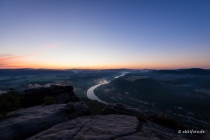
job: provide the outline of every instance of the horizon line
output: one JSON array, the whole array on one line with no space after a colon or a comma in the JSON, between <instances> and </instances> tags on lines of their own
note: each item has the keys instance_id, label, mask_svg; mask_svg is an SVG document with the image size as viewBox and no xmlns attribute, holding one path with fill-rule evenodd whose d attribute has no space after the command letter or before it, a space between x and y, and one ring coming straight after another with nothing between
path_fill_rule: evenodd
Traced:
<instances>
[{"instance_id":1,"label":"horizon line","mask_svg":"<svg viewBox=\"0 0 210 140\"><path fill-rule=\"evenodd\" d=\"M210 68L193 67L188 67L190 68L164 68L160 69L156 68L71 68L67 69L57 68L0 68L0 70L25 70L23 69L27 70L25 69L32 70L65 70L63 71L68 70L174 70L189 69L200 69L209 70Z\"/></svg>"}]
</instances>

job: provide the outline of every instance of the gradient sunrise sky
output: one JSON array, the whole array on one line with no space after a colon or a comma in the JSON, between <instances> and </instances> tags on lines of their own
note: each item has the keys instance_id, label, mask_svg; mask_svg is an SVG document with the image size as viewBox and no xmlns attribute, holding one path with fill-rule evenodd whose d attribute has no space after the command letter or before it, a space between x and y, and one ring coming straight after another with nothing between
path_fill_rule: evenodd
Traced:
<instances>
[{"instance_id":1,"label":"gradient sunrise sky","mask_svg":"<svg viewBox=\"0 0 210 140\"><path fill-rule=\"evenodd\" d=\"M81 68L103 69L108 68L133 68L142 69L146 68L157 69L188 68L192 67L210 68L210 0L0 0L0 68L54 68L58 69Z\"/></svg>"}]
</instances>

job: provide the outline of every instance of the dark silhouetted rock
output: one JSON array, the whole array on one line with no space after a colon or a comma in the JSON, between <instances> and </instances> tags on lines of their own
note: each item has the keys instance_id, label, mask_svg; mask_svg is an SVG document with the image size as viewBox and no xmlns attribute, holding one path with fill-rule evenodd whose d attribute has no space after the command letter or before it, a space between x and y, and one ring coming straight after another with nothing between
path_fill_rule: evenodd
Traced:
<instances>
[{"instance_id":1,"label":"dark silhouetted rock","mask_svg":"<svg viewBox=\"0 0 210 140\"><path fill-rule=\"evenodd\" d=\"M185 136L170 129L159 126L152 123L147 123L143 124L142 128L139 132L138 127L138 123L139 123L136 117L131 116L119 115L102 115L100 116L94 116L82 117L66 122L59 124L32 137L28 139L31 140L49 140L54 139L59 140L63 139L80 140L114 140L112 139L119 140L140 140L138 139L150 140L169 139L173 140L188 139L183 137Z\"/></svg>"},{"instance_id":2,"label":"dark silhouetted rock","mask_svg":"<svg viewBox=\"0 0 210 140\"><path fill-rule=\"evenodd\" d=\"M57 103L63 103L74 102L78 102L79 100L79 98L75 95L73 91L73 87L71 86L65 86L51 85L50 87L46 88L41 88L29 89L25 90L24 99L22 103L23 107L30 107L32 106L44 104L44 100L46 96L51 97L52 97L56 104Z\"/></svg>"},{"instance_id":3,"label":"dark silhouetted rock","mask_svg":"<svg viewBox=\"0 0 210 140\"><path fill-rule=\"evenodd\" d=\"M69 120L67 119L72 119L76 118L80 116L88 115L90 113L89 112L88 108L84 102L75 102L77 103L61 104L57 104L45 106L37 106L29 108L23 109L18 110L9 114L0 121L0 140L24 139L51 127L57 124Z\"/></svg>"}]
</instances>

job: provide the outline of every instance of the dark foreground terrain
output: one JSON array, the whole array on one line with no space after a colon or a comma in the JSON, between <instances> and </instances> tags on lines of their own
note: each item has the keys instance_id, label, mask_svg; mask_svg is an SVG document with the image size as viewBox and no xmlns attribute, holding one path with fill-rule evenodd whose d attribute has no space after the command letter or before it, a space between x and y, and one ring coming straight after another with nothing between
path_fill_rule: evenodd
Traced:
<instances>
[{"instance_id":1,"label":"dark foreground terrain","mask_svg":"<svg viewBox=\"0 0 210 140\"><path fill-rule=\"evenodd\" d=\"M94 139L107 140L127 140L132 139L136 140L141 139L171 139L175 140L182 139L209 139L209 133L207 129L192 130L171 116L155 114L151 114L144 108L136 108L122 104L117 103L113 104L104 104L84 98L79 99L73 92L73 87L69 86L59 86L53 85L48 88L29 89L25 91L25 94L19 95L14 93L6 93L14 100L6 100L4 96L0 96L2 100L4 99L10 105L11 109L3 112L0 119L0 139L5 140L16 140L27 139L31 140L36 139L73 139L77 140L82 139L90 140ZM22 106L26 98L35 100L32 103L28 102L27 106ZM44 96L34 96L37 92L42 93L46 92ZM19 107L11 103L19 99Z\"/></svg>"}]
</instances>

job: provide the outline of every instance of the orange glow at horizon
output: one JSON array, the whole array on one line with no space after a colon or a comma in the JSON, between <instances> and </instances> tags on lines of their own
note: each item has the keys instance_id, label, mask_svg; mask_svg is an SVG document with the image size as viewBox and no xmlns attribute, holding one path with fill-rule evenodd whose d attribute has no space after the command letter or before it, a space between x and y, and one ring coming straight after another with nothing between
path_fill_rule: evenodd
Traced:
<instances>
[{"instance_id":1,"label":"orange glow at horizon","mask_svg":"<svg viewBox=\"0 0 210 140\"><path fill-rule=\"evenodd\" d=\"M180 66L176 65L165 65L151 64L143 65L139 64L133 65L135 64L131 65L127 64L123 65L104 65L80 66L81 65L73 66L74 65L70 66L54 65L41 64L35 63L30 63L26 62L20 63L20 62L16 64L15 63L7 65L5 64L2 68L2 65L0 65L1 70L2 69L5 68L14 69L25 68L42 69L42 68L47 69L119 69L123 68L130 69L171 69L188 68L209 68L208 66L202 65L199 66L189 65Z\"/></svg>"},{"instance_id":2,"label":"orange glow at horizon","mask_svg":"<svg viewBox=\"0 0 210 140\"><path fill-rule=\"evenodd\" d=\"M69 65L65 63L61 63L53 61L44 61L46 62L39 61L35 61L28 59L33 55L10 55L8 56L0 56L0 67L1 69L6 68L11 68L9 69L15 68L13 69L22 68L30 68L39 69L43 68L48 69L93 69L118 69L122 68L133 69L170 69L189 68L193 68L197 67L202 68L209 68L209 66L201 63L197 64L190 63L184 62L170 62L172 63L166 62L158 62L160 63L154 62L139 62L127 63L129 62L121 63L114 62L117 64L107 62L103 64L103 63L98 64L98 62L93 64L89 62L90 63L80 63L78 64L74 62L75 63L69 63Z\"/></svg>"}]
</instances>

